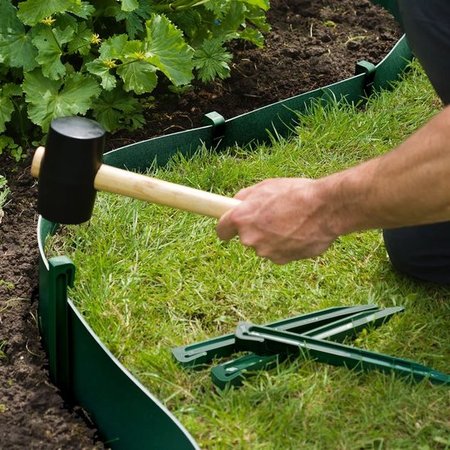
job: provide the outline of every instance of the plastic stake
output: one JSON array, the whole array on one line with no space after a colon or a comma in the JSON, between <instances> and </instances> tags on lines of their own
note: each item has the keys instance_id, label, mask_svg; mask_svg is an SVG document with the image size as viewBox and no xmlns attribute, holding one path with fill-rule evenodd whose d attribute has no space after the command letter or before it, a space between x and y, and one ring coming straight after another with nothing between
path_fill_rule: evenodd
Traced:
<instances>
[{"instance_id":1,"label":"plastic stake","mask_svg":"<svg viewBox=\"0 0 450 450\"><path fill-rule=\"evenodd\" d=\"M427 380L436 384L450 384L450 376L410 360L403 359L341 344L309 337L289 332L272 329L268 327L257 326L244 322L239 324L236 330L236 341L241 349L253 351L263 354L274 354L281 353L296 354L322 362L337 366L344 366L351 369L360 370L377 370L410 378L415 381Z\"/></svg>"},{"instance_id":2,"label":"plastic stake","mask_svg":"<svg viewBox=\"0 0 450 450\"><path fill-rule=\"evenodd\" d=\"M235 334L228 334L216 338L172 349L172 353L177 362L184 367L195 368L200 368L204 365L210 362L215 358L229 356L239 351L235 346ZM278 321L266 325L266 326L283 330L288 330L293 332L302 333L326 324L359 312L368 311L374 311L379 308L375 305L359 305L352 307L334 307Z\"/></svg>"},{"instance_id":3,"label":"plastic stake","mask_svg":"<svg viewBox=\"0 0 450 450\"><path fill-rule=\"evenodd\" d=\"M345 339L354 337L365 328L369 326L373 328L380 326L388 321L393 315L403 311L404 307L393 307L377 311L367 311L353 315L305 332L303 335L320 339L329 339L334 341L341 342ZM238 386L242 384L243 379L258 370L268 370L287 357L287 353L274 355L259 355L252 353L216 366L211 369L211 375L213 383L222 390L229 385Z\"/></svg>"}]
</instances>

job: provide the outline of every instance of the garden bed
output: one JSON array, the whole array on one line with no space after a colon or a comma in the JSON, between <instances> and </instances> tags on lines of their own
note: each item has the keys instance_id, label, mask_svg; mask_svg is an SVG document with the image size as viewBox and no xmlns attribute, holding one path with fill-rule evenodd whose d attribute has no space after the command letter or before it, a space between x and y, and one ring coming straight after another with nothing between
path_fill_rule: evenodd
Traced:
<instances>
[{"instance_id":1,"label":"garden bed","mask_svg":"<svg viewBox=\"0 0 450 450\"><path fill-rule=\"evenodd\" d=\"M236 55L231 78L207 88L198 85L183 98L165 97L154 108L147 111L147 127L136 133L121 133L108 139L109 145L116 147L152 136L180 130L199 124L203 113L216 110L228 118L263 105L345 78L353 74L355 61L363 59L378 63L401 35L397 26L388 15L364 0L354 0L347 2L278 1L273 3L269 18L274 30L267 38L267 48L259 51L241 44L233 48ZM36 187L28 173L29 159L17 167L4 156L0 158L1 172L7 175L12 194L6 206L0 233L0 245L2 264L0 268L0 347L5 355L0 361L0 376L4 382L0 388L0 443L7 448L93 448L102 444L94 444L94 431L88 428L78 415L65 410L57 391L48 383L45 358L40 347L35 318L35 302L30 304L30 300L35 298L37 279L37 248L35 238L36 215L35 210Z\"/></svg>"},{"instance_id":2,"label":"garden bed","mask_svg":"<svg viewBox=\"0 0 450 450\"><path fill-rule=\"evenodd\" d=\"M376 64L387 54L401 35L399 27L391 15L368 0L348 0L337 2L330 0L276 0L271 2L268 19L273 29L266 38L266 48L259 50L248 44L240 43L233 45L234 56L230 78L207 86L196 83L191 90L181 97L170 95L159 98L155 105L146 111L146 125L144 129L133 133L119 133L108 140L109 148L115 148L157 135L166 134L200 126L204 114L215 110L227 119L268 104L318 88L354 75L355 64L362 59Z\"/></svg>"}]
</instances>

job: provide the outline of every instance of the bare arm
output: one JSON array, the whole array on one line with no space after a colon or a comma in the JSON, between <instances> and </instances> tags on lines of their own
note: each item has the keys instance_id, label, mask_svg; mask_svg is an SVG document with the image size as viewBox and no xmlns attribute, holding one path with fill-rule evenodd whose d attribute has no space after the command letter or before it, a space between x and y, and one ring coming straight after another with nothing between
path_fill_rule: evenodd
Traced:
<instances>
[{"instance_id":1,"label":"bare arm","mask_svg":"<svg viewBox=\"0 0 450 450\"><path fill-rule=\"evenodd\" d=\"M268 180L240 191L236 197L243 200L242 204L225 214L218 223L217 230L219 237L227 241L237 234L244 245L254 247L258 255L268 258L277 263L282 264L298 259L316 256L324 252L339 235L371 228L391 228L450 220L450 107L447 107L393 151L354 167L317 180L294 178L284 178Z\"/></svg>"}]
</instances>

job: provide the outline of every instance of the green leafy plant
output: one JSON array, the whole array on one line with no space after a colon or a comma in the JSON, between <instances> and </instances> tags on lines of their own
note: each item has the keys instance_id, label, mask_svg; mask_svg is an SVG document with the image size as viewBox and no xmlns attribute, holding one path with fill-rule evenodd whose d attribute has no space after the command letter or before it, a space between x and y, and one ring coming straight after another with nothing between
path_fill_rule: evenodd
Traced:
<instances>
[{"instance_id":1,"label":"green leafy plant","mask_svg":"<svg viewBox=\"0 0 450 450\"><path fill-rule=\"evenodd\" d=\"M0 175L0 224L4 215L3 211L3 207L6 202L7 199L10 192L9 187L8 187L6 178L4 176Z\"/></svg>"},{"instance_id":2,"label":"green leafy plant","mask_svg":"<svg viewBox=\"0 0 450 450\"><path fill-rule=\"evenodd\" d=\"M233 39L242 39L259 46L263 45L263 33L269 29L265 16L269 6L269 0L177 0L173 1L119 0L28 0L22 1L0 0L0 153L6 149L17 159L22 156L22 146L42 137L53 118L69 115L87 115L96 119L110 132L123 128L136 129L144 124L143 111L146 98L159 86L163 89L181 90L195 79L205 82L229 77L231 56L225 45Z\"/></svg>"}]
</instances>

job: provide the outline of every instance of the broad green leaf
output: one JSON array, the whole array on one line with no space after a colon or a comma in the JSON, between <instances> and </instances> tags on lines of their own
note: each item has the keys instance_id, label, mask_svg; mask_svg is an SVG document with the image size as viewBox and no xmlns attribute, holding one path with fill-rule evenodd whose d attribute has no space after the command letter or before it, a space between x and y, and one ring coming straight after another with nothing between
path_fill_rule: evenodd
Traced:
<instances>
[{"instance_id":1,"label":"broad green leaf","mask_svg":"<svg viewBox=\"0 0 450 450\"><path fill-rule=\"evenodd\" d=\"M81 55L86 55L89 53L91 46L91 40L93 36L93 31L89 28L85 22L80 22L77 26L74 36L68 44L68 50L70 54L77 53Z\"/></svg>"},{"instance_id":2,"label":"broad green leaf","mask_svg":"<svg viewBox=\"0 0 450 450\"><path fill-rule=\"evenodd\" d=\"M122 58L122 64L117 67L117 74L121 77L124 82L124 89L128 92L133 91L137 94L149 93L153 91L157 84L156 67L145 60L144 47L141 41L133 40L135 41L130 41L123 47L124 55Z\"/></svg>"},{"instance_id":3,"label":"broad green leaf","mask_svg":"<svg viewBox=\"0 0 450 450\"><path fill-rule=\"evenodd\" d=\"M43 76L40 70L36 70L26 74L23 85L23 89L26 95L26 101L29 103L28 114L33 123L41 126L44 131L47 131L50 123L53 118L72 115L84 114L91 108L93 98L99 95L100 89L97 83L89 76L85 76L79 73L75 73L67 77L62 81L57 81L51 80Z\"/></svg>"},{"instance_id":4,"label":"broad green leaf","mask_svg":"<svg viewBox=\"0 0 450 450\"><path fill-rule=\"evenodd\" d=\"M246 14L246 22L252 24L257 30L254 31L269 32L271 28L269 23L267 21L266 15L264 11L255 7L250 7ZM246 28L249 29L249 27Z\"/></svg>"},{"instance_id":5,"label":"broad green leaf","mask_svg":"<svg viewBox=\"0 0 450 450\"><path fill-rule=\"evenodd\" d=\"M91 106L93 98L100 94L100 89L96 81L88 75L83 75L79 73L75 73L67 77L56 103L55 111L58 117L64 115L62 109L70 108L72 114L85 114ZM69 107L70 103L72 106Z\"/></svg>"},{"instance_id":6,"label":"broad green leaf","mask_svg":"<svg viewBox=\"0 0 450 450\"><path fill-rule=\"evenodd\" d=\"M215 17L219 18L219 19L223 17L228 11L232 2L232 0L210 0L205 4L205 8L206 8L214 13Z\"/></svg>"},{"instance_id":7,"label":"broad green leaf","mask_svg":"<svg viewBox=\"0 0 450 450\"><path fill-rule=\"evenodd\" d=\"M151 16L152 6L147 4L146 2L142 2L137 9L130 11L119 10L115 15L116 21L125 21L125 25L127 33L130 39L134 39L136 36L144 31L145 21Z\"/></svg>"},{"instance_id":8,"label":"broad green leaf","mask_svg":"<svg viewBox=\"0 0 450 450\"><path fill-rule=\"evenodd\" d=\"M6 130L5 124L10 121L12 113L14 110L14 106L9 96L4 94L4 90L0 90L0 133Z\"/></svg>"},{"instance_id":9,"label":"broad green leaf","mask_svg":"<svg viewBox=\"0 0 450 450\"><path fill-rule=\"evenodd\" d=\"M138 0L121 0L121 8L123 11L130 12L135 10L139 8L139 4Z\"/></svg>"},{"instance_id":10,"label":"broad green leaf","mask_svg":"<svg viewBox=\"0 0 450 450\"><path fill-rule=\"evenodd\" d=\"M26 33L25 32L18 34L11 34L5 38L4 36L0 36L0 62L10 66L11 67L22 68L26 72L32 70L38 66L38 62L36 61L37 51L32 42L31 32Z\"/></svg>"},{"instance_id":11,"label":"broad green leaf","mask_svg":"<svg viewBox=\"0 0 450 450\"><path fill-rule=\"evenodd\" d=\"M76 5L77 1L75 0L26 0L18 4L19 10L18 16L25 24L31 26L35 25L45 18L52 16L52 15L68 11Z\"/></svg>"},{"instance_id":12,"label":"broad green leaf","mask_svg":"<svg viewBox=\"0 0 450 450\"><path fill-rule=\"evenodd\" d=\"M214 30L214 36L218 37L222 37L223 41L230 40L226 38L229 35L237 36L237 32L245 23L247 8L243 3L239 2L232 2L226 15L222 19L219 24Z\"/></svg>"},{"instance_id":13,"label":"broad green leaf","mask_svg":"<svg viewBox=\"0 0 450 450\"><path fill-rule=\"evenodd\" d=\"M100 77L102 81L101 82L102 87L106 90L110 90L116 87L116 78L110 71L117 66L116 62L119 58L123 58L125 45L128 43L128 37L125 33L120 35L116 35L104 41L100 48L100 57L91 62L86 64L86 67L89 72Z\"/></svg>"},{"instance_id":14,"label":"broad green leaf","mask_svg":"<svg viewBox=\"0 0 450 450\"><path fill-rule=\"evenodd\" d=\"M17 17L17 9L15 8L10 0L0 0L0 35L11 33L9 32L19 32L19 33L23 31L23 26Z\"/></svg>"},{"instance_id":15,"label":"broad green leaf","mask_svg":"<svg viewBox=\"0 0 450 450\"><path fill-rule=\"evenodd\" d=\"M93 107L93 114L96 120L108 131L113 131L126 126L130 126L133 128L137 128L143 124L142 107L137 99L129 95L120 88L117 88L112 91L102 93L99 99L95 100Z\"/></svg>"},{"instance_id":16,"label":"broad green leaf","mask_svg":"<svg viewBox=\"0 0 450 450\"><path fill-rule=\"evenodd\" d=\"M189 83L193 79L192 70L193 66L192 61L193 49L186 44L181 31L177 28L164 16L154 14L146 24L147 33L144 44L146 60L154 65L166 75L173 84L177 86Z\"/></svg>"},{"instance_id":17,"label":"broad green leaf","mask_svg":"<svg viewBox=\"0 0 450 450\"><path fill-rule=\"evenodd\" d=\"M261 48L264 44L264 37L261 32L260 33L257 29L251 28L245 28L240 34L239 32L239 37L248 41L252 43Z\"/></svg>"},{"instance_id":18,"label":"broad green leaf","mask_svg":"<svg viewBox=\"0 0 450 450\"><path fill-rule=\"evenodd\" d=\"M206 25L205 27L205 15L207 15L207 23L214 23L214 15L211 13L198 11L195 7L190 9L178 12L171 15L171 19L176 25L176 26L182 30L185 37L192 47L196 48L210 35L210 31Z\"/></svg>"},{"instance_id":19,"label":"broad green leaf","mask_svg":"<svg viewBox=\"0 0 450 450\"><path fill-rule=\"evenodd\" d=\"M17 11L10 1L4 0L0 0L0 62L11 67L23 68L26 71L34 69L38 64L35 60L37 52L31 41L31 34L25 30L24 26L17 17L16 13Z\"/></svg>"},{"instance_id":20,"label":"broad green leaf","mask_svg":"<svg viewBox=\"0 0 450 450\"><path fill-rule=\"evenodd\" d=\"M133 91L137 94L149 93L153 91L157 84L156 68L151 64L142 60L136 60L138 61L128 62L118 67L117 72L124 82L124 87L127 92Z\"/></svg>"},{"instance_id":21,"label":"broad green leaf","mask_svg":"<svg viewBox=\"0 0 450 450\"><path fill-rule=\"evenodd\" d=\"M28 0L18 3L19 11L18 16L25 24L31 26L35 25L44 19L53 15L68 12L70 12L82 18L86 18L94 12L94 8L89 3L78 0Z\"/></svg>"},{"instance_id":22,"label":"broad green leaf","mask_svg":"<svg viewBox=\"0 0 450 450\"><path fill-rule=\"evenodd\" d=\"M4 95L9 97L14 96L22 96L23 92L21 86L13 83L6 83L8 84L3 84L2 89L2 91Z\"/></svg>"},{"instance_id":23,"label":"broad green leaf","mask_svg":"<svg viewBox=\"0 0 450 450\"><path fill-rule=\"evenodd\" d=\"M89 17L94 14L96 8L87 1L77 1L77 5L73 8L71 8L70 12L81 18L87 19Z\"/></svg>"},{"instance_id":24,"label":"broad green leaf","mask_svg":"<svg viewBox=\"0 0 450 450\"><path fill-rule=\"evenodd\" d=\"M200 49L198 49L194 55L194 67L198 70L200 79L204 82L208 82L217 77L223 79L229 76L230 68L228 64L232 59L232 55L223 48L220 40L206 40Z\"/></svg>"},{"instance_id":25,"label":"broad green leaf","mask_svg":"<svg viewBox=\"0 0 450 450\"><path fill-rule=\"evenodd\" d=\"M11 119L12 114L14 111L14 104L10 97L22 97L23 93L21 86L13 83L5 83L0 90L0 133L5 131L5 126Z\"/></svg>"},{"instance_id":26,"label":"broad green leaf","mask_svg":"<svg viewBox=\"0 0 450 450\"><path fill-rule=\"evenodd\" d=\"M100 59L96 59L96 60L86 64L86 67L89 72L100 77L101 79L101 85L104 89L108 91L113 89L116 85L117 81L115 76L110 73L111 67L107 63L107 61Z\"/></svg>"},{"instance_id":27,"label":"broad green leaf","mask_svg":"<svg viewBox=\"0 0 450 450\"><path fill-rule=\"evenodd\" d=\"M125 47L128 43L128 37L125 33L124 34L116 35L104 41L100 48L100 57L97 59L87 64L86 67L90 73L98 76L102 79L101 84L104 89L109 90L113 89L116 85L116 77L109 71L114 68L115 68L117 59L124 59Z\"/></svg>"},{"instance_id":28,"label":"broad green leaf","mask_svg":"<svg viewBox=\"0 0 450 450\"><path fill-rule=\"evenodd\" d=\"M133 39L140 33L144 31L144 21L134 12L129 13L121 11L121 13L117 14L116 17L117 20L120 21L124 20L127 33L130 38Z\"/></svg>"},{"instance_id":29,"label":"broad green leaf","mask_svg":"<svg viewBox=\"0 0 450 450\"><path fill-rule=\"evenodd\" d=\"M128 36L125 34L119 34L121 35L116 35L104 41L100 47L100 51L101 59L107 60L108 59L114 60L115 59L121 59L124 54L124 48L128 41Z\"/></svg>"},{"instance_id":30,"label":"broad green leaf","mask_svg":"<svg viewBox=\"0 0 450 450\"><path fill-rule=\"evenodd\" d=\"M41 66L44 76L56 80L62 77L65 73L66 69L60 59L63 53L63 45L71 40L75 30L71 27L68 27L63 30L43 25L36 27L33 42L38 49L38 55L36 60Z\"/></svg>"},{"instance_id":31,"label":"broad green leaf","mask_svg":"<svg viewBox=\"0 0 450 450\"><path fill-rule=\"evenodd\" d=\"M60 88L62 83L58 81L51 80L43 76L41 71L37 69L35 71L25 74L24 79L24 83L21 85L26 95L26 100L28 103L37 104L42 100L42 97L48 93L58 92L59 88Z\"/></svg>"}]
</instances>

